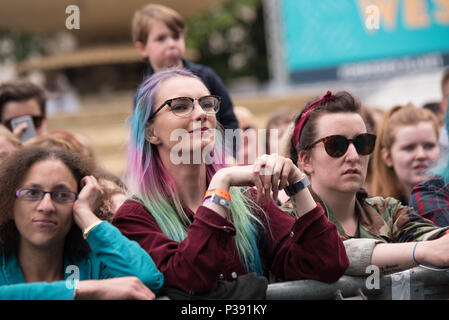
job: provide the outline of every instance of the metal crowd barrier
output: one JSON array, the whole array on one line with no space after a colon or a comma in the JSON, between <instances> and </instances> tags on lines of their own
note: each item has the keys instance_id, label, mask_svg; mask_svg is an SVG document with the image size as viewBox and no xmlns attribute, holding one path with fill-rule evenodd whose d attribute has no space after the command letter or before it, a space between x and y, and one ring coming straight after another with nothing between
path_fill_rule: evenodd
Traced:
<instances>
[{"instance_id":1,"label":"metal crowd barrier","mask_svg":"<svg viewBox=\"0 0 449 320\"><path fill-rule=\"evenodd\" d=\"M302 280L273 283L268 285L267 294L267 300L382 300L449 300L449 271L434 271L418 267L414 268L388 275L380 276L377 282L373 285L370 276L365 277L343 276L336 282L330 284L312 280ZM171 300L165 296L157 297L158 300Z\"/></svg>"},{"instance_id":2,"label":"metal crowd barrier","mask_svg":"<svg viewBox=\"0 0 449 320\"><path fill-rule=\"evenodd\" d=\"M363 300L367 299L372 300L418 300L449 299L449 271L433 271L419 267L414 268L388 275L380 275L373 286L373 278L365 277L343 276L336 282L329 284L313 280L302 280L274 283L268 284L267 295L267 299L272 300L329 300L338 299L351 300L358 299Z\"/></svg>"}]
</instances>

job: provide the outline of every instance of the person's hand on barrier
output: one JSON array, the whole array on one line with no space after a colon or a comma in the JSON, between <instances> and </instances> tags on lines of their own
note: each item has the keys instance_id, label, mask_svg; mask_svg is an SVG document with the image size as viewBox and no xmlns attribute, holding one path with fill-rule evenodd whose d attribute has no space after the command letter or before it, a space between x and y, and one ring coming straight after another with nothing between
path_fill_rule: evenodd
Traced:
<instances>
[{"instance_id":1,"label":"person's hand on barrier","mask_svg":"<svg viewBox=\"0 0 449 320\"><path fill-rule=\"evenodd\" d=\"M420 264L433 266L440 267L449 267L449 235L447 232L445 235L437 239L419 242L416 246L414 250L414 258L416 262Z\"/></svg>"},{"instance_id":2,"label":"person's hand on barrier","mask_svg":"<svg viewBox=\"0 0 449 320\"><path fill-rule=\"evenodd\" d=\"M90 280L80 281L76 290L75 297L76 300L154 300L156 295L136 277L121 277L119 278L115 278L99 280Z\"/></svg>"}]
</instances>

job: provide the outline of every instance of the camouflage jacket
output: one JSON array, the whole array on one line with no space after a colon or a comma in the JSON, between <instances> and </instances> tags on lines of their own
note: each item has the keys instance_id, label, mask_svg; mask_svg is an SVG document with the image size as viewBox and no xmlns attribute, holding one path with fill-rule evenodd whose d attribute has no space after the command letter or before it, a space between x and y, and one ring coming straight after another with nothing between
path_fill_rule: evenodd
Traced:
<instances>
[{"instance_id":1,"label":"camouflage jacket","mask_svg":"<svg viewBox=\"0 0 449 320\"><path fill-rule=\"evenodd\" d=\"M440 228L434 224L429 220L425 219L412 208L402 205L400 201L393 198L387 198L377 197L367 198L357 197L355 207L355 213L358 218L358 228L357 237L350 237L345 233L343 228L331 211L320 197L310 189L314 199L322 205L327 215L328 219L336 225L340 236L344 242L345 248L350 261L350 266L345 273L348 275L366 275L366 269L371 263L371 258L374 247L377 243L390 243L407 242L429 240L441 237L449 227L444 228ZM291 212L294 208L290 203L283 206L287 211Z\"/></svg>"}]
</instances>

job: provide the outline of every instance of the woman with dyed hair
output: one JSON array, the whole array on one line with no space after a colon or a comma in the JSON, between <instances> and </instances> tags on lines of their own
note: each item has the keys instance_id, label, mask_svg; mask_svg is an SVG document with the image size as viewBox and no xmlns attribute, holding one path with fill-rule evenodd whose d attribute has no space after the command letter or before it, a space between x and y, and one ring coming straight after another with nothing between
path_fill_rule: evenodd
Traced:
<instances>
[{"instance_id":1,"label":"woman with dyed hair","mask_svg":"<svg viewBox=\"0 0 449 320\"><path fill-rule=\"evenodd\" d=\"M369 265L376 265L386 272L398 271L422 264L441 266L449 265L449 235L444 236L445 229L437 227L430 221L423 218L412 209L402 205L397 199L376 197L368 198L362 187L366 177L370 152L374 150L376 136L368 131L360 113L360 103L350 94L344 91L334 94L328 92L321 98L308 105L295 120L295 126L291 136L289 156L306 174L310 179L311 191L316 201L322 204L330 221L334 222L345 245L350 262L347 274L358 275L365 275L366 269Z\"/></svg>"},{"instance_id":2,"label":"woman with dyed hair","mask_svg":"<svg viewBox=\"0 0 449 320\"><path fill-rule=\"evenodd\" d=\"M406 106L395 106L386 113L381 127L378 133L378 137L374 151L372 180L371 191L374 196L392 197L401 201L403 205L408 205L412 188L417 184L426 180L430 177L429 169L434 166L440 155L440 150L438 142L439 132L439 125L437 117L430 111L423 108L419 108L412 105Z\"/></svg>"},{"instance_id":3,"label":"woman with dyed hair","mask_svg":"<svg viewBox=\"0 0 449 320\"><path fill-rule=\"evenodd\" d=\"M176 288L188 293L211 293L219 280L236 280L239 276L254 272L260 275L267 275L269 271L278 279L286 280L301 279L312 279L333 283L343 274L348 264L347 256L334 224L329 222L306 188L306 180L302 172L287 159L274 155L265 155L257 159L255 165L224 167L222 150L223 142L215 116L220 106L220 97L212 96L200 79L188 71L181 69L169 69L156 73L142 84L138 92L138 104L132 116L127 168L127 184L134 197L122 205L116 213L113 222L125 235L139 243L152 257L164 275L166 286ZM271 201L262 201L262 189L266 195L288 186L296 203L295 218L286 215ZM198 153L202 155L199 160L195 158Z\"/></svg>"},{"instance_id":4,"label":"woman with dyed hair","mask_svg":"<svg viewBox=\"0 0 449 320\"><path fill-rule=\"evenodd\" d=\"M101 202L101 191L97 181L92 175L93 166L78 154L63 150L56 150L37 147L25 147L6 159L0 170L0 299L50 300L93 299L155 299L154 293L162 286L163 276L156 268L151 258L137 243L126 238L113 226L93 213Z\"/></svg>"}]
</instances>

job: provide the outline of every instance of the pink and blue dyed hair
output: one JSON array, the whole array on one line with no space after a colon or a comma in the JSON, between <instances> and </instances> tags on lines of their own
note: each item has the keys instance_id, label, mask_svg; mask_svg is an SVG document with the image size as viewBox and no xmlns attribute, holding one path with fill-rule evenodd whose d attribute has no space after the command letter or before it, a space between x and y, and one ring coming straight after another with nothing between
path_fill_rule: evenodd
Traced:
<instances>
[{"instance_id":1,"label":"pink and blue dyed hair","mask_svg":"<svg viewBox=\"0 0 449 320\"><path fill-rule=\"evenodd\" d=\"M155 73L139 87L136 100L137 104L130 121L131 126L128 151L126 178L131 193L145 206L155 219L163 233L170 239L180 242L187 236L188 228L191 222L185 213L182 206L174 180L165 168L158 153L157 148L150 143L145 137L145 132L152 123L146 123L154 107L155 96L159 86L164 80L174 77L189 77L201 80L189 71L184 69L174 68ZM248 272L256 272L263 275L263 270L258 247L261 232L265 232L262 222L253 212L257 205L245 194L248 189L231 187L230 192L232 199L231 215L236 229L235 242L242 260ZM211 154L214 158L213 164L206 166L208 182L217 170L224 166L224 162L222 149L223 143L217 140Z\"/></svg>"}]
</instances>

